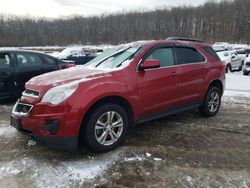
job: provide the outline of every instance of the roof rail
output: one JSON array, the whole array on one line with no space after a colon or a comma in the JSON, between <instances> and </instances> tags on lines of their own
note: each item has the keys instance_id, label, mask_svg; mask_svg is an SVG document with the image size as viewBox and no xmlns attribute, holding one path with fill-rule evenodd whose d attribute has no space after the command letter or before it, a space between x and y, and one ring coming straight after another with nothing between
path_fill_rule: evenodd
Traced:
<instances>
[{"instance_id":1,"label":"roof rail","mask_svg":"<svg viewBox=\"0 0 250 188\"><path fill-rule=\"evenodd\" d=\"M175 40L186 41L199 42L205 43L206 42L199 39L192 38L178 37L168 37L170 38L166 38L166 40Z\"/></svg>"}]
</instances>

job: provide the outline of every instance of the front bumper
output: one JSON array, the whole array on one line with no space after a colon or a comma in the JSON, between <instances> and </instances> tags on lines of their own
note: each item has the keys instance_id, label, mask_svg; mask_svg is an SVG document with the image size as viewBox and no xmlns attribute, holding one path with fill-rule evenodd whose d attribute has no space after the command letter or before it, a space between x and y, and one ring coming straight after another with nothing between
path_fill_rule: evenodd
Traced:
<instances>
[{"instance_id":1,"label":"front bumper","mask_svg":"<svg viewBox=\"0 0 250 188\"><path fill-rule=\"evenodd\" d=\"M53 105L39 103L34 105L22 103L18 100L15 105L12 112L11 119L11 125L21 132L29 135L33 137L40 142L51 148L60 149L73 149L77 148L78 143L78 139L80 124L78 113L70 108L64 105L60 106L51 106Z\"/></svg>"}]
</instances>

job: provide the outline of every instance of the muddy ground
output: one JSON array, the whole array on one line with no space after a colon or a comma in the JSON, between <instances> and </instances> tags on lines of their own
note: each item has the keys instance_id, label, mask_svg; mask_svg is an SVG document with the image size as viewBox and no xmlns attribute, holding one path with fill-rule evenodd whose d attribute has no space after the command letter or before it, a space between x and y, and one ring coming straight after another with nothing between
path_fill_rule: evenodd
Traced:
<instances>
[{"instance_id":1,"label":"muddy ground","mask_svg":"<svg viewBox=\"0 0 250 188\"><path fill-rule=\"evenodd\" d=\"M250 187L250 102L249 98L228 96L223 98L222 106L220 111L216 117L212 118L205 118L199 115L196 109L139 125L129 131L125 144L114 151L103 154L97 154L93 153L87 149L83 148L78 151L64 152L51 150L39 144L34 142L29 138L19 133L9 125L9 116L14 102L8 102L0 105L0 187L109 187Z\"/></svg>"}]
</instances>

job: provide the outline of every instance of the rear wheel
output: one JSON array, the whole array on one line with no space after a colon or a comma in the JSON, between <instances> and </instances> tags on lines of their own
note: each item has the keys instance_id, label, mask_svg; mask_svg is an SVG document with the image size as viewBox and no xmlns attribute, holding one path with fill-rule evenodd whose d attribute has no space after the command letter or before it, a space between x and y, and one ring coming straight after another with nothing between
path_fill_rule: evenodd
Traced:
<instances>
[{"instance_id":1,"label":"rear wheel","mask_svg":"<svg viewBox=\"0 0 250 188\"><path fill-rule=\"evenodd\" d=\"M245 71L243 71L243 75L248 76L249 74L249 72Z\"/></svg>"},{"instance_id":2,"label":"rear wheel","mask_svg":"<svg viewBox=\"0 0 250 188\"><path fill-rule=\"evenodd\" d=\"M210 87L208 90L203 103L199 108L200 113L203 115L208 117L216 115L219 110L221 102L221 94L220 90L216 87Z\"/></svg>"},{"instance_id":3,"label":"rear wheel","mask_svg":"<svg viewBox=\"0 0 250 188\"><path fill-rule=\"evenodd\" d=\"M120 105L109 103L105 103L92 111L88 120L84 126L86 126L85 128L84 135L85 141L88 147L93 150L97 152L104 152L112 150L122 144L125 139L128 127L128 116L126 112Z\"/></svg>"}]
</instances>

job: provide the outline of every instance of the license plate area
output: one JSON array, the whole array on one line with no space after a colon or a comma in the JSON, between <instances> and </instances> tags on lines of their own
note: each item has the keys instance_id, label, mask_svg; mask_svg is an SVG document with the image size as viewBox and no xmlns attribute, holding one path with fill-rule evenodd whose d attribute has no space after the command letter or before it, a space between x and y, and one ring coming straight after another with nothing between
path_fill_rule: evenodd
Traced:
<instances>
[{"instance_id":1,"label":"license plate area","mask_svg":"<svg viewBox=\"0 0 250 188\"><path fill-rule=\"evenodd\" d=\"M20 128L21 130L21 122L19 118L15 116L11 116L11 121L10 122L11 126L12 126L19 130Z\"/></svg>"}]
</instances>

